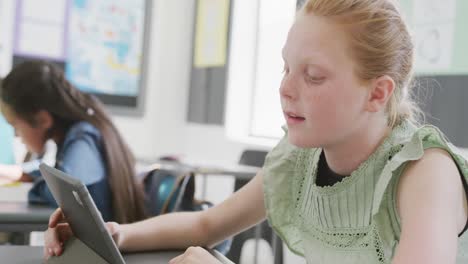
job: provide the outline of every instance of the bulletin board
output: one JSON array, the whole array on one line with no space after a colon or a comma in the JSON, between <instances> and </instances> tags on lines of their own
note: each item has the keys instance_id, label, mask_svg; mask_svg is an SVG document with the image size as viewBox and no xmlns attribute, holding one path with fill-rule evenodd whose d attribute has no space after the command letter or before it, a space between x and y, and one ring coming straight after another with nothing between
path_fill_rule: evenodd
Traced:
<instances>
[{"instance_id":1,"label":"bulletin board","mask_svg":"<svg viewBox=\"0 0 468 264\"><path fill-rule=\"evenodd\" d=\"M142 113L145 78L146 58L148 53L147 44L149 29L150 0L0 0L0 10L11 10L1 11L0 38L0 73L3 77L14 65L28 59L43 59L54 62L63 68L68 80L81 90L95 95L107 104L129 113Z\"/></svg>"}]
</instances>

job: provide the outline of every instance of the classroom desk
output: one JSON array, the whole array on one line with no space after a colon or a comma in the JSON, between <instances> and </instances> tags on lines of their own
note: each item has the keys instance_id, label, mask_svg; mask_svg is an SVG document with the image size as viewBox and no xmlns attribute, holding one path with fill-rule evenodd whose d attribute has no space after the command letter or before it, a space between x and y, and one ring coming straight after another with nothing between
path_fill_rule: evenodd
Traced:
<instances>
[{"instance_id":1,"label":"classroom desk","mask_svg":"<svg viewBox=\"0 0 468 264\"><path fill-rule=\"evenodd\" d=\"M181 173L193 173L202 176L202 184L201 189L202 191L201 198L204 199L206 198L207 186L206 176L231 176L242 182L247 182L254 178L260 168L252 166L240 165L221 166L211 165L204 165L196 164L184 163L169 161L159 161L152 163L141 161L141 166L139 169L140 172L146 172L156 169L162 169L166 170L177 171ZM145 173L140 173L141 177Z\"/></svg>"},{"instance_id":2,"label":"classroom desk","mask_svg":"<svg viewBox=\"0 0 468 264\"><path fill-rule=\"evenodd\" d=\"M55 209L48 207L41 206L37 205L30 205L25 201L16 201L10 202L4 201L0 201L0 231L5 232L25 232L23 233L34 231L45 231L47 228L49 217Z\"/></svg>"},{"instance_id":3,"label":"classroom desk","mask_svg":"<svg viewBox=\"0 0 468 264\"><path fill-rule=\"evenodd\" d=\"M259 170L259 167L240 165L218 166L214 165L194 164L180 162L166 161L148 162L142 161L139 170L142 171L150 171L156 169L161 169L177 171L182 172L192 172L196 174L205 175L215 175L232 176L238 179L249 180L253 178Z\"/></svg>"},{"instance_id":4,"label":"classroom desk","mask_svg":"<svg viewBox=\"0 0 468 264\"><path fill-rule=\"evenodd\" d=\"M27 194L32 185L31 183L22 183L6 187L4 186L0 187L0 232L17 232L28 233L32 231L43 231L47 229L48 221L49 217L54 210L53 208L39 205L29 205L27 201Z\"/></svg>"},{"instance_id":5,"label":"classroom desk","mask_svg":"<svg viewBox=\"0 0 468 264\"><path fill-rule=\"evenodd\" d=\"M33 183L15 183L6 186L2 185L0 187L0 202L26 202L27 200L28 191L32 188Z\"/></svg>"},{"instance_id":6,"label":"classroom desk","mask_svg":"<svg viewBox=\"0 0 468 264\"><path fill-rule=\"evenodd\" d=\"M30 231L45 231L47 228L49 216L54 210L53 208L36 205L29 205L27 201L27 194L32 185L31 183L24 183L10 186L0 186L0 232L6 232L14 234L10 238L10 242L21 245L29 244Z\"/></svg>"},{"instance_id":7,"label":"classroom desk","mask_svg":"<svg viewBox=\"0 0 468 264\"><path fill-rule=\"evenodd\" d=\"M29 264L35 264L42 263L43 247L17 246L0 246L1 263ZM154 252L142 253L124 254L124 258L127 264L167 264L171 258L172 259L183 252L177 251L168 251L166 252Z\"/></svg>"}]
</instances>

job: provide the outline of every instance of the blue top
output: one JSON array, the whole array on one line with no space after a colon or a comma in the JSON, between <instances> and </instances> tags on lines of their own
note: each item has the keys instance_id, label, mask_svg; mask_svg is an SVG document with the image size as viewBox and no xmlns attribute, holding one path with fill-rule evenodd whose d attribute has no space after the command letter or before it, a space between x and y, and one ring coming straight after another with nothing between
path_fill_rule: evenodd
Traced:
<instances>
[{"instance_id":1,"label":"blue top","mask_svg":"<svg viewBox=\"0 0 468 264\"><path fill-rule=\"evenodd\" d=\"M12 127L8 125L2 115L0 113L0 164L14 164L13 145L14 134L13 129Z\"/></svg>"},{"instance_id":2,"label":"blue top","mask_svg":"<svg viewBox=\"0 0 468 264\"><path fill-rule=\"evenodd\" d=\"M97 207L100 211L105 222L113 220L111 194L110 187L107 178L107 171L104 157L102 137L100 131L94 126L87 122L81 121L73 125L68 131L62 144L58 146L55 166L57 169L66 173L73 177L78 179L86 185ZM30 173L34 180L34 184L28 195L28 199L30 203L50 205L57 208L57 204L39 171L37 170Z\"/></svg>"}]
</instances>

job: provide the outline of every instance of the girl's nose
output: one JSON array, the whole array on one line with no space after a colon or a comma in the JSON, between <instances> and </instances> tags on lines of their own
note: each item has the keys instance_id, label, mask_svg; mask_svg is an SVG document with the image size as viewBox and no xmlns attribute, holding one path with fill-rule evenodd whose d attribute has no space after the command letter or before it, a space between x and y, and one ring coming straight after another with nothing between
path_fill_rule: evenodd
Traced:
<instances>
[{"instance_id":1,"label":"girl's nose","mask_svg":"<svg viewBox=\"0 0 468 264\"><path fill-rule=\"evenodd\" d=\"M284 76L280 86L280 96L284 98L290 99L294 100L297 96L296 86L296 82L291 74L289 74Z\"/></svg>"}]
</instances>

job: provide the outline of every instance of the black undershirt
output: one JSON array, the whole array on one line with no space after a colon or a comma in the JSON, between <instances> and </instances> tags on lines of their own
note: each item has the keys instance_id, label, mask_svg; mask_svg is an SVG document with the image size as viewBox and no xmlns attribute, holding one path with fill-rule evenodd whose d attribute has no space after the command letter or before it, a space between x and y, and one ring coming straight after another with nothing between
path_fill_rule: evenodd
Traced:
<instances>
[{"instance_id":1,"label":"black undershirt","mask_svg":"<svg viewBox=\"0 0 468 264\"><path fill-rule=\"evenodd\" d=\"M343 177L344 178L349 176L344 176L336 173L330 169L326 160L324 153L322 152L319 159L317 174L316 181L316 185L321 187L328 186L332 186L337 183L342 181Z\"/></svg>"},{"instance_id":2,"label":"black undershirt","mask_svg":"<svg viewBox=\"0 0 468 264\"><path fill-rule=\"evenodd\" d=\"M326 160L324 153L322 152L320 157L319 160L316 179L316 185L322 187L328 186L332 186L337 183L342 181L344 178L350 176L348 175L344 176L336 173L330 169ZM468 184L466 180L464 179L463 175L460 170L460 175L462 178L464 189L466 193L466 197L468 198ZM467 218L467 222L462 232L458 235L459 237L463 235L468 229L468 220Z\"/></svg>"}]
</instances>

